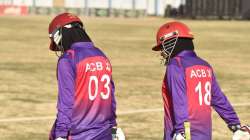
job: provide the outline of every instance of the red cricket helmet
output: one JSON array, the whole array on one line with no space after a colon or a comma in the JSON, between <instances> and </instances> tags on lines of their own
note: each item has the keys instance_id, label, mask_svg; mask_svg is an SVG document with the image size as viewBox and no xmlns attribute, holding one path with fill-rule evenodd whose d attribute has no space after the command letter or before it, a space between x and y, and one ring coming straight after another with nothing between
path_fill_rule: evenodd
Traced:
<instances>
[{"instance_id":1,"label":"red cricket helmet","mask_svg":"<svg viewBox=\"0 0 250 140\"><path fill-rule=\"evenodd\" d=\"M82 21L76 16L70 13L63 13L58 15L51 21L50 25L49 23L48 33L49 31L49 36L51 40L50 47L49 45L50 50L54 51L58 51L58 47L57 49L55 42L53 40L53 36L52 34L58 30L58 29L63 27L68 24L74 22L78 22L83 25Z\"/></svg>"},{"instance_id":2,"label":"red cricket helmet","mask_svg":"<svg viewBox=\"0 0 250 140\"><path fill-rule=\"evenodd\" d=\"M157 43L158 44L151 49L155 51L160 51L161 49L161 47L160 47L163 42L163 41L167 39L167 40L177 36L181 38L188 38L193 39L193 35L189 28L184 24L180 22L176 21L172 21L174 22L169 22L165 24L160 27L157 33L156 39Z\"/></svg>"}]
</instances>

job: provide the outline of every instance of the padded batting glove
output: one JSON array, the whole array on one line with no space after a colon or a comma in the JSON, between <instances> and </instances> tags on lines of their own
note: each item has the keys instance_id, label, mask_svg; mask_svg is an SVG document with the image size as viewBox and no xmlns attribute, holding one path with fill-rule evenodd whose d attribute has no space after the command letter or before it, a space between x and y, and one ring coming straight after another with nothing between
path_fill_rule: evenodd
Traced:
<instances>
[{"instance_id":1,"label":"padded batting glove","mask_svg":"<svg viewBox=\"0 0 250 140\"><path fill-rule=\"evenodd\" d=\"M184 132L182 133L175 133L173 137L173 140L186 140L185 133Z\"/></svg>"},{"instance_id":2,"label":"padded batting glove","mask_svg":"<svg viewBox=\"0 0 250 140\"><path fill-rule=\"evenodd\" d=\"M234 132L232 140L250 140L250 126L246 125L247 126L243 126L239 129Z\"/></svg>"},{"instance_id":3,"label":"padded batting glove","mask_svg":"<svg viewBox=\"0 0 250 140\"><path fill-rule=\"evenodd\" d=\"M67 140L67 139L59 137L54 140Z\"/></svg>"},{"instance_id":4,"label":"padded batting glove","mask_svg":"<svg viewBox=\"0 0 250 140\"><path fill-rule=\"evenodd\" d=\"M121 128L114 127L111 129L112 133L112 140L125 140L125 136L124 133Z\"/></svg>"}]
</instances>

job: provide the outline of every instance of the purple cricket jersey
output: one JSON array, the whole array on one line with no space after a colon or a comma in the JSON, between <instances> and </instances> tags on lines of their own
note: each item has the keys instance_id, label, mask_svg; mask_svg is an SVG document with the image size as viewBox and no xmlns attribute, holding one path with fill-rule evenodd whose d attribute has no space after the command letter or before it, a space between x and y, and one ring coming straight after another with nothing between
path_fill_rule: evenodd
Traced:
<instances>
[{"instance_id":1,"label":"purple cricket jersey","mask_svg":"<svg viewBox=\"0 0 250 140\"><path fill-rule=\"evenodd\" d=\"M58 111L56 120L50 134L50 140L53 140L58 137L63 137L69 140L112 140L111 128L116 125L116 103L114 93L115 89L113 80L112 79L112 68L108 58L104 55L102 51L97 48L90 42L77 42L72 45L70 50L69 50L59 58L57 70L58 84L58 96L57 109Z\"/></svg>"},{"instance_id":2,"label":"purple cricket jersey","mask_svg":"<svg viewBox=\"0 0 250 140\"><path fill-rule=\"evenodd\" d=\"M240 122L233 108L226 97L221 90L217 82L212 68L207 62L196 56L195 52L191 51L183 51L176 56L177 57L172 58L167 66L166 72L163 83L162 89L162 93L164 104L164 110L165 114L164 119L164 140L172 140L173 134L176 133L185 131L184 122L189 122L190 126L191 140L212 140L212 120L211 107L213 107L223 120L229 125L240 124Z\"/></svg>"}]
</instances>

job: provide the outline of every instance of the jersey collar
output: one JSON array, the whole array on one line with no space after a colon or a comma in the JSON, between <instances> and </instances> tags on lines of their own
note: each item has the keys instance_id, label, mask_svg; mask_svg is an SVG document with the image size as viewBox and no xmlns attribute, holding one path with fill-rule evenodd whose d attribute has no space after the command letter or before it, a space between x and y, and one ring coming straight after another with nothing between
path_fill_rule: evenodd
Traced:
<instances>
[{"instance_id":1,"label":"jersey collar","mask_svg":"<svg viewBox=\"0 0 250 140\"><path fill-rule=\"evenodd\" d=\"M93 42L75 42L77 43L73 43L71 46L71 48L82 47L86 48L90 48L94 47L94 46Z\"/></svg>"},{"instance_id":2,"label":"jersey collar","mask_svg":"<svg viewBox=\"0 0 250 140\"><path fill-rule=\"evenodd\" d=\"M195 52L190 50L185 50L183 51L176 55L176 56L183 57L187 56L192 57L196 57L197 56Z\"/></svg>"}]
</instances>

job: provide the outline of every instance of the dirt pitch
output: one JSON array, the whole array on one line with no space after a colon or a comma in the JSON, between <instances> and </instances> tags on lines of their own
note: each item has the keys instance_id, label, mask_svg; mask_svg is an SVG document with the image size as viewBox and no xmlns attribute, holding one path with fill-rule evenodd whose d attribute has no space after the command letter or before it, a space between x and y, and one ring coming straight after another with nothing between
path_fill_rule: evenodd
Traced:
<instances>
[{"instance_id":1,"label":"dirt pitch","mask_svg":"<svg viewBox=\"0 0 250 140\"><path fill-rule=\"evenodd\" d=\"M50 117L40 120L22 120L23 117L30 117L35 118L40 117L55 116L56 111L57 85L55 72L57 59L54 53L48 50L49 41L47 31L48 24L52 17L44 16L28 16L26 17L0 17L0 103L0 139L3 140L42 140L47 139L53 121ZM124 130L128 140L158 140L162 139L163 133L163 118L161 92L161 85L164 72L164 68L160 63L160 58L158 54L151 51L151 47L155 42L155 33L158 27L163 23L172 19L152 18L133 19L93 18L83 18L85 26L96 46L104 50L109 57L113 65L113 75L116 85L116 91L118 106L118 112L124 112L117 116L119 124ZM235 107L243 124L250 123L250 108L249 104L250 96L250 31L250 22L242 21L196 21L184 20L192 29L195 36L195 44L197 53L202 57L208 60L214 68L221 86L223 90L233 104L248 103L245 105ZM225 124L215 112L213 118L213 140L227 140L231 139L231 133L227 128ZM141 109L153 109L152 111L136 113L130 113ZM22 118L20 121L1 121L1 120L12 119Z\"/></svg>"}]
</instances>

